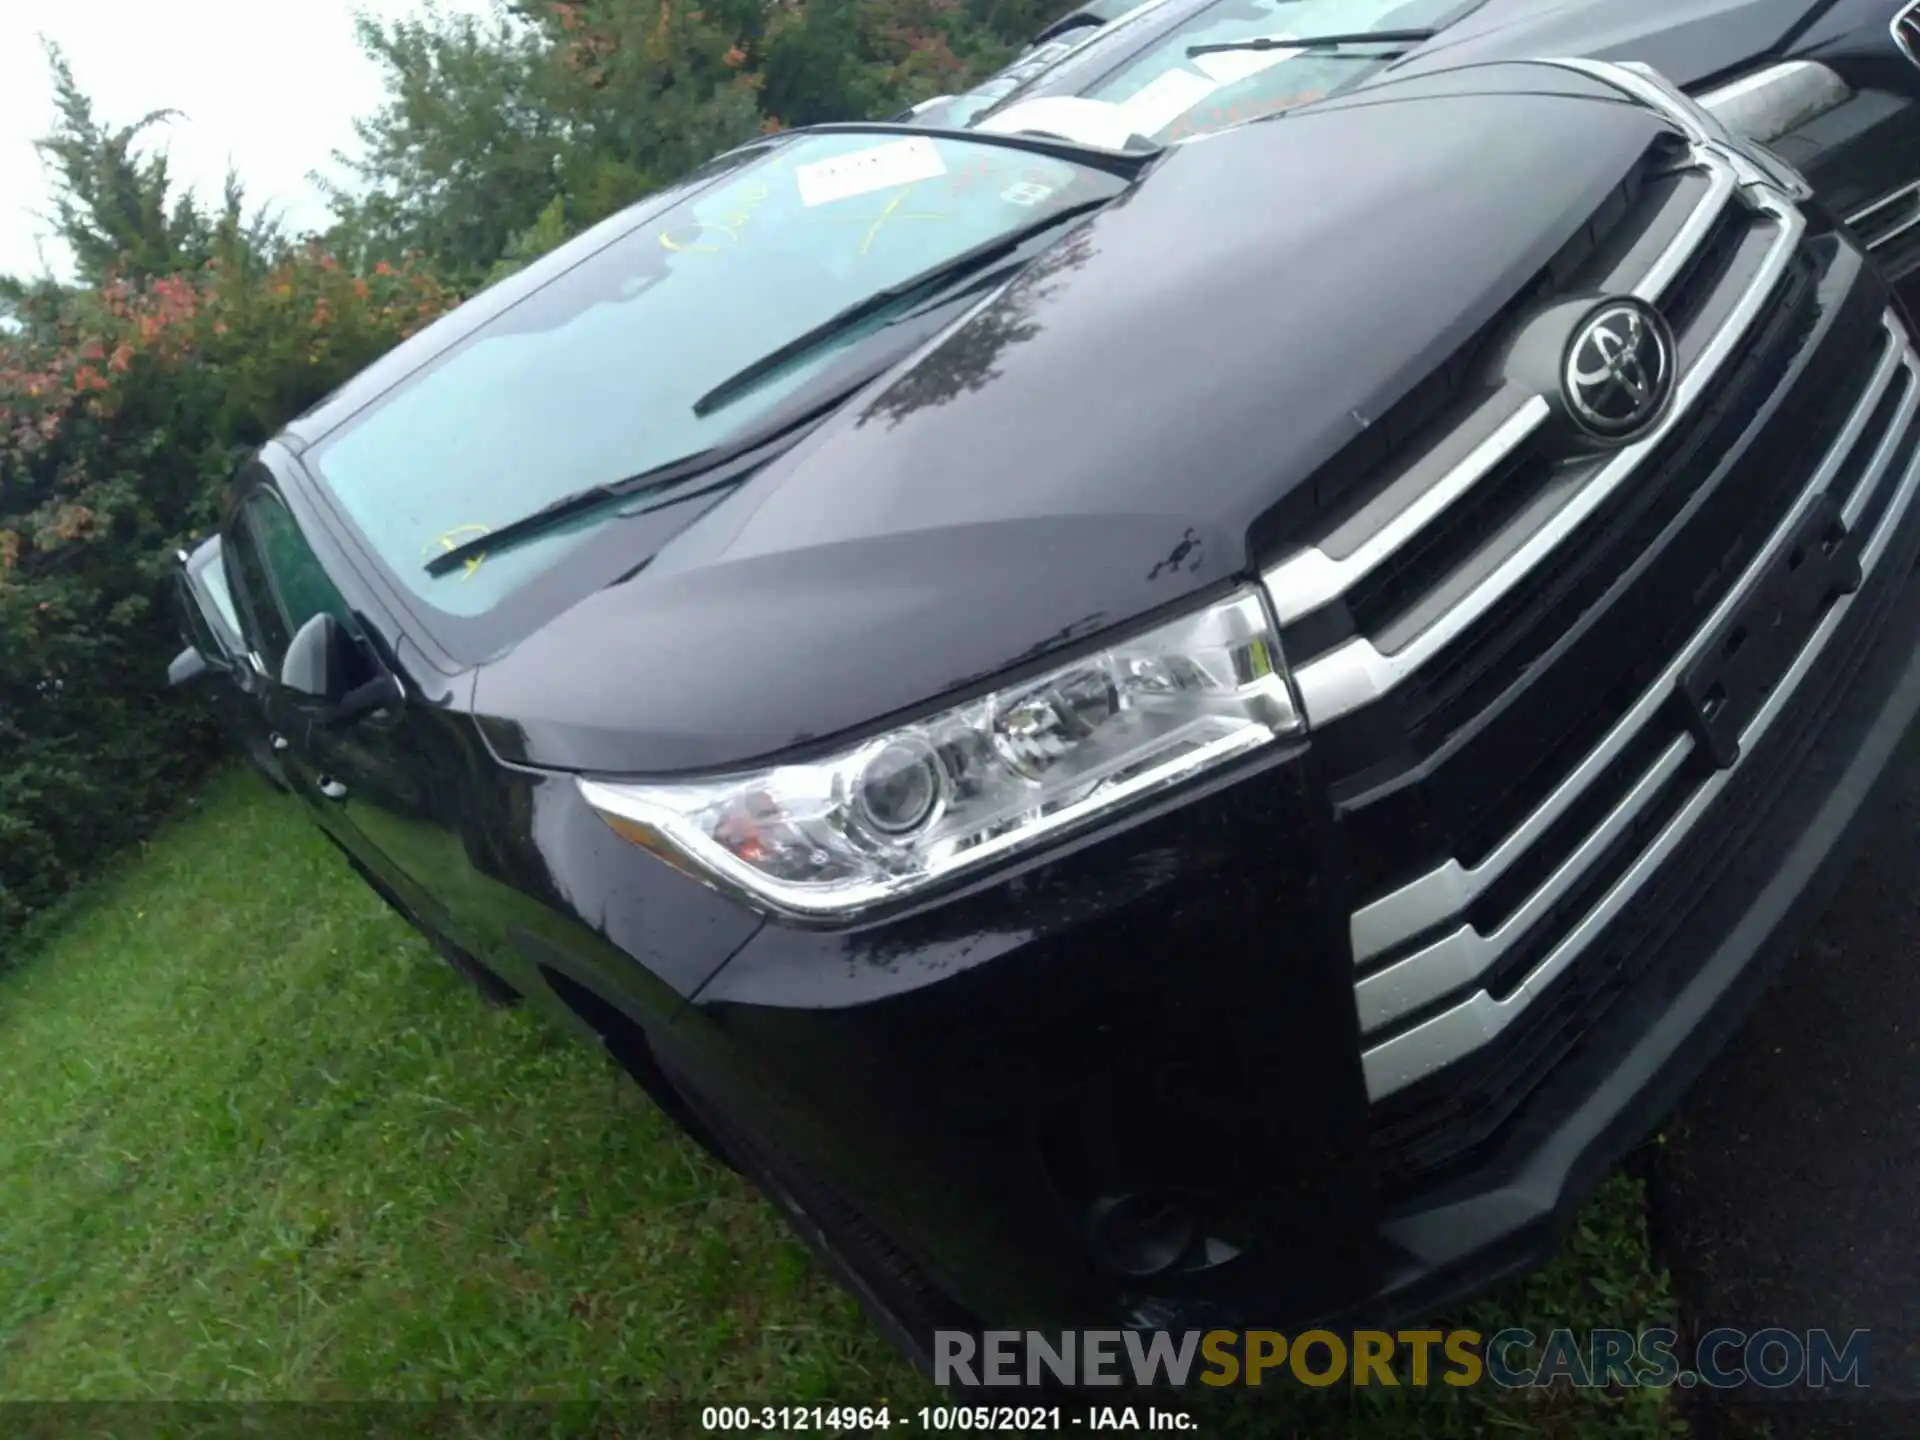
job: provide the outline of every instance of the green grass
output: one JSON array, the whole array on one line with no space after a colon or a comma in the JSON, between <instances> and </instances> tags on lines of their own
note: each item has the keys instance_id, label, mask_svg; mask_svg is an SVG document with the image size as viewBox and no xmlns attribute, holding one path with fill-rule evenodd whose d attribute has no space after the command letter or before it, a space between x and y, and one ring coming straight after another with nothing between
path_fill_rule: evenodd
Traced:
<instances>
[{"instance_id":1,"label":"green grass","mask_svg":"<svg viewBox=\"0 0 1920 1440\"><path fill-rule=\"evenodd\" d=\"M46 924L0 982L0 1400L546 1399L650 1407L652 1434L695 1432L699 1403L924 1402L931 1396L750 1188L709 1161L595 1053L519 1014L486 1011L349 872L290 802L236 773L215 780L180 820ZM1371 1392L1187 1398L1211 1434L1648 1436L1676 1433L1670 1409L1658 1396L1509 1395L1484 1387L1441 1403ZM1466 1316L1470 1324L1654 1324L1669 1311L1665 1280L1649 1267L1638 1189L1620 1179L1594 1203L1562 1261Z\"/></svg>"}]
</instances>

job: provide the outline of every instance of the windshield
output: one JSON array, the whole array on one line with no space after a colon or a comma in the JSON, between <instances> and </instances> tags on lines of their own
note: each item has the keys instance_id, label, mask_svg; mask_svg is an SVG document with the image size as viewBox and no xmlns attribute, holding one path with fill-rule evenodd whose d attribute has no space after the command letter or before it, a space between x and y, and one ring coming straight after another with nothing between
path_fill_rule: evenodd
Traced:
<instances>
[{"instance_id":1,"label":"windshield","mask_svg":"<svg viewBox=\"0 0 1920 1440\"><path fill-rule=\"evenodd\" d=\"M1172 4L1174 0L1111 0L1111 4L1081 5L1073 14L1099 16L1104 23L1073 26L1026 50L1010 64L962 94L932 103L916 117L917 124L966 128L1009 97L1043 77L1070 54L1094 42L1111 43L1114 36L1150 26L1154 15Z\"/></svg>"},{"instance_id":2,"label":"windshield","mask_svg":"<svg viewBox=\"0 0 1920 1440\"><path fill-rule=\"evenodd\" d=\"M1118 105L1140 135L1165 143L1207 133L1317 99L1358 82L1380 66L1397 46L1351 45L1329 50L1250 49L1188 55L1190 47L1226 45L1269 37L1299 37L1437 28L1463 11L1461 0L1218 0L1078 91L1079 96Z\"/></svg>"},{"instance_id":3,"label":"windshield","mask_svg":"<svg viewBox=\"0 0 1920 1440\"><path fill-rule=\"evenodd\" d=\"M1015 93L1039 78L1066 57L1098 35L1111 34L1111 30L1083 26L1035 47L1022 55L1012 64L963 94L936 103L916 117L919 124L964 129Z\"/></svg>"},{"instance_id":4,"label":"windshield","mask_svg":"<svg viewBox=\"0 0 1920 1440\"><path fill-rule=\"evenodd\" d=\"M325 439L307 459L385 564L418 596L449 615L476 616L561 557L605 511L436 577L424 572L427 560L561 497L712 447L774 418L784 399L897 316L886 309L848 336L809 353L724 406L697 415L694 402L756 361L857 303L980 246L1085 202L1113 198L1128 182L1112 173L1019 149L939 135L801 133L732 167L717 181L664 208L497 316Z\"/></svg>"}]
</instances>

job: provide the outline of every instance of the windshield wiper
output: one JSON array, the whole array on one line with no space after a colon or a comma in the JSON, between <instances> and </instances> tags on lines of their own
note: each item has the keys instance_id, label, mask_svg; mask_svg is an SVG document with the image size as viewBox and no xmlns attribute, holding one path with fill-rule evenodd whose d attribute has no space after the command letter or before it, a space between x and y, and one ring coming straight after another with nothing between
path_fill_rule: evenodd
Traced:
<instances>
[{"instance_id":1,"label":"windshield wiper","mask_svg":"<svg viewBox=\"0 0 1920 1440\"><path fill-rule=\"evenodd\" d=\"M1242 40L1209 43L1189 46L1185 52L1192 59L1207 54L1249 51L1338 49L1346 45L1376 44L1416 46L1434 38L1439 33L1431 28L1344 33L1305 37L1263 36ZM1370 54L1364 55L1322 57L1373 60L1388 57Z\"/></svg>"},{"instance_id":2,"label":"windshield wiper","mask_svg":"<svg viewBox=\"0 0 1920 1440\"><path fill-rule=\"evenodd\" d=\"M869 366L801 413L749 431L733 439L625 477L566 494L533 511L433 557L424 567L429 575L441 577L477 557L503 550L613 501L665 493L699 478L709 482L675 496L673 504L743 481L772 451L792 442L834 410L850 394L876 377L885 367ZM980 273L1044 232L1111 202L1111 196L1071 206L972 249L931 270L866 297L725 380L694 403L694 414L704 416L746 393L770 375L881 311L921 294L938 292Z\"/></svg>"},{"instance_id":3,"label":"windshield wiper","mask_svg":"<svg viewBox=\"0 0 1920 1440\"><path fill-rule=\"evenodd\" d=\"M875 316L917 297L942 291L995 265L1042 233L1109 204L1113 197L1085 201L975 246L936 267L872 293L784 343L717 384L692 404L695 417L706 417L752 391L773 375L855 330Z\"/></svg>"},{"instance_id":4,"label":"windshield wiper","mask_svg":"<svg viewBox=\"0 0 1920 1440\"><path fill-rule=\"evenodd\" d=\"M1130 182L1136 179L1163 154L1163 147L1142 136L1139 147L1116 152L1049 135L981 131L970 126L934 126L915 123L856 121L852 122L827 122L782 132L787 137L817 134L870 134L922 138L948 139L972 146L995 147L1039 155L1060 160L1080 168L1102 172Z\"/></svg>"},{"instance_id":5,"label":"windshield wiper","mask_svg":"<svg viewBox=\"0 0 1920 1440\"><path fill-rule=\"evenodd\" d=\"M430 576L442 576L474 558L513 546L615 500L662 493L704 476L711 481L683 498L721 487L715 473L739 463L737 474L729 480L744 479L756 466L751 462L772 457L759 454L796 441L806 430L826 417L858 384L842 387L798 415L788 415L777 423L758 428L734 439L649 468L635 474L566 494L527 514L432 558L424 568Z\"/></svg>"}]
</instances>

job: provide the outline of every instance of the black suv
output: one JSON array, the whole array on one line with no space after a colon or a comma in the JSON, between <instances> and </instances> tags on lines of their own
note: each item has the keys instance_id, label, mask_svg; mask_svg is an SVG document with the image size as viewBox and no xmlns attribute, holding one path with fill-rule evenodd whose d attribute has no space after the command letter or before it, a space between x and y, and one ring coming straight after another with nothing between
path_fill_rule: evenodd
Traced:
<instances>
[{"instance_id":1,"label":"black suv","mask_svg":"<svg viewBox=\"0 0 1920 1440\"><path fill-rule=\"evenodd\" d=\"M1853 16L1814 64L1764 52L1705 107L1650 69L1584 60L1371 61L1325 96L1185 140L911 124L826 126L765 137L582 236L410 340L263 448L220 537L266 746L358 869L490 994L534 1001L594 1035L700 1139L755 1178L905 1344L938 1325L1389 1320L1538 1260L1572 1209L1705 1061L1831 884L1920 703L1920 364L1887 274L1799 171L1715 118L1793 111L1781 140L1910 124L1914 72L1882 7L1792 4L1745 17ZM1854 178L1920 152L1908 140L1808 168Z\"/></svg>"}]
</instances>

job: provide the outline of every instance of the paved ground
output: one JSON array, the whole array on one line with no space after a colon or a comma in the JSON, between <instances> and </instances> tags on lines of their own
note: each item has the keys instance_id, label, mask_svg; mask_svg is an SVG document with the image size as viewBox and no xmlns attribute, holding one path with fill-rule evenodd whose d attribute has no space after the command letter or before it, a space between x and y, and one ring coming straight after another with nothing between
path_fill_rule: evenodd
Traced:
<instances>
[{"instance_id":1,"label":"paved ground","mask_svg":"<svg viewBox=\"0 0 1920 1440\"><path fill-rule=\"evenodd\" d=\"M1813 1411L1806 1405L1747 1398L1697 1419L1703 1436L1920 1437L1920 775L1909 776L1825 918L1722 1059L1695 1087L1650 1167L1657 1241L1673 1271L1685 1313L1698 1327L1871 1329L1871 1402Z\"/></svg>"}]
</instances>

